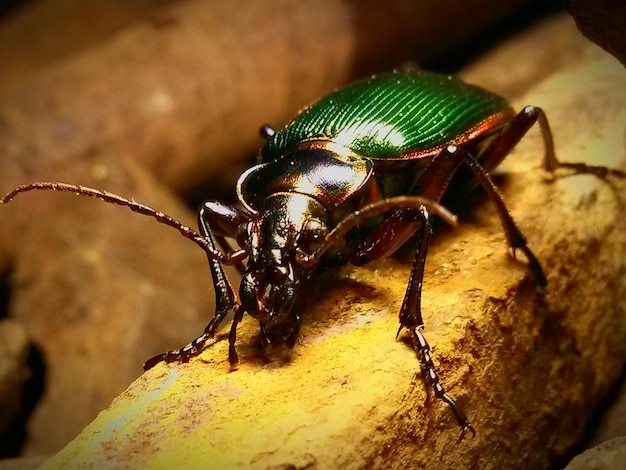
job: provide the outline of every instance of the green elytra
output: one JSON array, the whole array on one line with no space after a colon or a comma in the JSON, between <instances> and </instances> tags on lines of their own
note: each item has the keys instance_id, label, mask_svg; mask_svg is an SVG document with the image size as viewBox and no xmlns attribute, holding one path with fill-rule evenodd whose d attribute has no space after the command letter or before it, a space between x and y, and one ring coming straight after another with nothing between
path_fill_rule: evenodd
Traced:
<instances>
[{"instance_id":1,"label":"green elytra","mask_svg":"<svg viewBox=\"0 0 626 470\"><path fill-rule=\"evenodd\" d=\"M267 140L261 150L261 161L277 159L287 151L305 140L315 136L324 136L345 146L357 154L373 158L418 158L422 156L432 155L445 146L463 144L471 137L474 130L476 136L487 130L493 130L511 119L515 114L506 100L497 95L449 76L425 71L388 73L356 82L327 96L301 112L289 123Z\"/></svg>"}]
</instances>

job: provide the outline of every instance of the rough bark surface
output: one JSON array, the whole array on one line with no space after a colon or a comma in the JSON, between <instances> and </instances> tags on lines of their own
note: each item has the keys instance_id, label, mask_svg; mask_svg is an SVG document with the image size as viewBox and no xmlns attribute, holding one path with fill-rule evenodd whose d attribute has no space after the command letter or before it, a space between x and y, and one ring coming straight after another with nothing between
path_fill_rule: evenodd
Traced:
<instances>
[{"instance_id":1,"label":"rough bark surface","mask_svg":"<svg viewBox=\"0 0 626 470\"><path fill-rule=\"evenodd\" d=\"M538 132L532 132L505 163L499 180L510 209L545 268L549 283L545 291L536 288L522 261L514 261L506 252L503 235L490 203L481 199L462 217L459 229L437 234L427 264L423 305L427 333L444 384L470 415L478 436L457 443L458 432L447 408L433 398L420 379L416 356L404 340L393 341L409 264L404 258L387 260L364 268L348 268L321 275L299 304L305 319L300 339L292 352L275 351L266 362L258 350L257 328L252 320L243 323L238 341L241 364L237 371L229 372L225 336L188 364L162 364L141 376L69 445L42 468L423 468L545 468L577 440L595 404L618 378L626 359L626 260L625 181L602 181L586 174L552 180L537 168L543 151ZM537 86L516 105L533 104L543 107L551 119L559 158L625 168L626 78L622 66L609 57L559 74Z\"/></svg>"}]
</instances>

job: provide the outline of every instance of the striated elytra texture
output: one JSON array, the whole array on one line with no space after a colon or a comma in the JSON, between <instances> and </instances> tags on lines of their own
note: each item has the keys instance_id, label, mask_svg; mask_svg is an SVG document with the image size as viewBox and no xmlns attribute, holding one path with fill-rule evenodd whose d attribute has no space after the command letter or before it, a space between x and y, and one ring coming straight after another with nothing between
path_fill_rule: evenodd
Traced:
<instances>
[{"instance_id":1,"label":"striated elytra texture","mask_svg":"<svg viewBox=\"0 0 626 470\"><path fill-rule=\"evenodd\" d=\"M444 383L467 412L478 434L457 444L458 433L449 411L428 392L419 376L417 358L404 341L394 341L398 312L410 263L410 255L361 268L350 267L321 276L298 302L305 320L300 338L293 352L275 351L266 362L259 353L257 328L252 320L243 321L238 341L241 364L237 371L229 372L225 335L190 364L161 364L140 377L70 444L41 468L433 468L545 468L577 440L594 406L619 376L626 359L626 322L624 316L626 293L625 182L605 182L584 174L552 180L537 168L543 148L537 132L532 132L503 166L502 188L509 206L543 264L550 284L544 292L536 289L522 262L515 262L505 253L504 238L491 204L479 201L457 230L437 234L427 264L423 306L426 329ZM560 158L623 167L626 155L623 138L626 124L626 74L617 62L608 58L559 75L537 86L517 107L530 103L543 107L550 116Z\"/></svg>"},{"instance_id":2,"label":"striated elytra texture","mask_svg":"<svg viewBox=\"0 0 626 470\"><path fill-rule=\"evenodd\" d=\"M436 154L442 146L462 143L467 134L497 115L503 115L500 123L513 115L512 111L502 97L444 75L423 71L387 73L359 81L322 99L305 110L266 142L261 151L261 157L265 160L278 158L303 140L320 135L333 139L358 154L375 158L401 157L414 154L427 155Z\"/></svg>"}]
</instances>

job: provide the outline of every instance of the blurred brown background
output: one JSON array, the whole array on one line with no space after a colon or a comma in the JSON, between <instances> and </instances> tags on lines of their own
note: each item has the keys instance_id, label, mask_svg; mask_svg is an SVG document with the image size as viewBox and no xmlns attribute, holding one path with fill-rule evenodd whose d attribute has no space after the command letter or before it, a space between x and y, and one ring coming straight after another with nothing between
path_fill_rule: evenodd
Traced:
<instances>
[{"instance_id":1,"label":"blurred brown background","mask_svg":"<svg viewBox=\"0 0 626 470\"><path fill-rule=\"evenodd\" d=\"M411 65L463 75L513 100L538 80L582 58L586 41L574 28L557 2L523 0L427 1L391 0L167 1L35 0L4 3L0 25L0 194L17 185L36 180L61 180L107 189L148 204L194 226L194 208L204 198L232 199L235 179L251 162L262 141L257 132L262 123L280 126L310 101L365 74ZM4 383L0 388L0 457L47 455L60 449L141 372L141 362L155 353L181 345L201 331L213 310L213 296L204 255L166 228L120 209L64 195L44 193L25 195L0 211L0 362ZM607 50L620 51L609 36Z\"/></svg>"}]
</instances>

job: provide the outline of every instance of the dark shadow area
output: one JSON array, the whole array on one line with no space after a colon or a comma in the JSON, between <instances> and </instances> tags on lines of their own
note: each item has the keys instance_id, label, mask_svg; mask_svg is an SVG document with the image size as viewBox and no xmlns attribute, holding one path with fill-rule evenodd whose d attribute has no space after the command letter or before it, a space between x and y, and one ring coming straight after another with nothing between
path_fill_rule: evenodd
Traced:
<instances>
[{"instance_id":1,"label":"dark shadow area","mask_svg":"<svg viewBox=\"0 0 626 470\"><path fill-rule=\"evenodd\" d=\"M19 410L7 410L14 416L4 435L0 436L0 459L18 457L27 438L27 422L36 405L43 394L45 381L45 363L41 352L35 345L31 345L28 354L26 365L27 369L23 372L28 376L23 385ZM0 278L0 320L9 318L10 291L7 274Z\"/></svg>"},{"instance_id":2,"label":"dark shadow area","mask_svg":"<svg viewBox=\"0 0 626 470\"><path fill-rule=\"evenodd\" d=\"M607 412L613 407L626 390L626 368L622 372L622 377L597 406L595 406L590 414L590 418L585 427L584 434L574 447L570 449L567 453L560 457L551 468L557 470L565 468L573 458L587 450L600 444L597 434L597 429L601 429L606 419Z\"/></svg>"},{"instance_id":3,"label":"dark shadow area","mask_svg":"<svg viewBox=\"0 0 626 470\"><path fill-rule=\"evenodd\" d=\"M0 320L3 319L8 318L9 292L9 285L7 281L7 277L5 276L0 278Z\"/></svg>"},{"instance_id":4,"label":"dark shadow area","mask_svg":"<svg viewBox=\"0 0 626 470\"><path fill-rule=\"evenodd\" d=\"M247 157L242 165L233 165L227 173L222 173L219 178L212 180L209 185L205 183L197 186L185 192L182 196L186 205L193 211L197 211L205 200L218 200L222 202L232 204L237 201L236 192L236 184L239 177L244 171L256 164L257 155L256 153Z\"/></svg>"},{"instance_id":5,"label":"dark shadow area","mask_svg":"<svg viewBox=\"0 0 626 470\"><path fill-rule=\"evenodd\" d=\"M526 29L539 20L563 9L562 2L554 0L528 2L510 11L504 4L500 20L472 28L469 24L460 24L449 18L442 11L439 20L430 23L426 30L418 30L415 25L420 23L420 15L426 14L430 18L434 12L441 10L442 5L433 4L427 5L417 4L409 8L406 2L399 0L390 0L385 3L383 14L400 19L400 22L390 22L381 17L382 10L379 0L369 0L365 5L361 1L354 9L356 16L357 42L352 76L359 77L395 68L408 64L418 63L421 68L442 72L453 73L482 55L491 48L506 39ZM489 16L481 12L475 12L472 3L465 3L467 10L466 21L485 23L477 18ZM451 31L450 39L437 37L435 31ZM403 47L402 44L413 44L415 47ZM481 31L478 33L464 33L477 30ZM497 11L492 16L498 17Z\"/></svg>"},{"instance_id":6,"label":"dark shadow area","mask_svg":"<svg viewBox=\"0 0 626 470\"><path fill-rule=\"evenodd\" d=\"M562 5L560 1L549 0L544 2L534 2L524 5L501 21L482 31L478 34L470 37L465 41L425 59L422 63L423 68L449 73L453 73L470 64L488 52L492 48L509 38L526 30L543 19L562 10Z\"/></svg>"},{"instance_id":7,"label":"dark shadow area","mask_svg":"<svg viewBox=\"0 0 626 470\"><path fill-rule=\"evenodd\" d=\"M2 21L3 17L15 12L15 10L25 6L30 3L34 2L31 0L5 0L2 2L0 2L0 21Z\"/></svg>"},{"instance_id":8,"label":"dark shadow area","mask_svg":"<svg viewBox=\"0 0 626 470\"><path fill-rule=\"evenodd\" d=\"M40 351L35 345L31 345L27 361L29 376L24 385L21 403L21 408L16 414L9 426L5 435L0 438L0 459L7 458L17 457L21 454L21 450L27 438L27 426L28 420L44 391L45 381L45 366L44 359Z\"/></svg>"}]
</instances>

